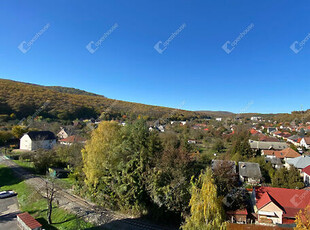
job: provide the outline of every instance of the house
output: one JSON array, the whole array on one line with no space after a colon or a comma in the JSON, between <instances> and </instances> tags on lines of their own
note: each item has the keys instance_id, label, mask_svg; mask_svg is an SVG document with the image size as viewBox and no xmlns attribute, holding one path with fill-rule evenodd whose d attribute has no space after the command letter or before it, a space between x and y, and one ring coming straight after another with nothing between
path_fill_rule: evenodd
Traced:
<instances>
[{"instance_id":1,"label":"house","mask_svg":"<svg viewBox=\"0 0 310 230\"><path fill-rule=\"evenodd\" d=\"M292 166L296 167L301 173L301 175L303 175L302 170L308 166L310 165L310 156L303 155L301 156L296 158L286 159L285 162L286 160L285 166L286 168L290 168Z\"/></svg>"},{"instance_id":2,"label":"house","mask_svg":"<svg viewBox=\"0 0 310 230\"><path fill-rule=\"evenodd\" d=\"M216 118L216 121L222 121L222 118Z\"/></svg>"},{"instance_id":3,"label":"house","mask_svg":"<svg viewBox=\"0 0 310 230\"><path fill-rule=\"evenodd\" d=\"M190 144L196 144L197 142L197 140L193 139L189 139L187 142Z\"/></svg>"},{"instance_id":4,"label":"house","mask_svg":"<svg viewBox=\"0 0 310 230\"><path fill-rule=\"evenodd\" d=\"M310 186L310 165L306 167L302 170L303 176L303 180L306 186Z\"/></svg>"},{"instance_id":5,"label":"house","mask_svg":"<svg viewBox=\"0 0 310 230\"><path fill-rule=\"evenodd\" d=\"M17 217L17 225L18 225L20 229L25 230L40 230L42 229L42 225L36 220L27 212L16 215L18 216Z\"/></svg>"},{"instance_id":6,"label":"house","mask_svg":"<svg viewBox=\"0 0 310 230\"><path fill-rule=\"evenodd\" d=\"M39 149L52 149L53 147L56 143L56 139L55 134L49 131L31 131L25 134L24 134L20 140L20 149L23 150L33 151Z\"/></svg>"},{"instance_id":7,"label":"house","mask_svg":"<svg viewBox=\"0 0 310 230\"><path fill-rule=\"evenodd\" d=\"M267 163L270 162L273 168L278 169L283 168L283 164L281 159L279 158L272 158L266 157L265 159Z\"/></svg>"},{"instance_id":8,"label":"house","mask_svg":"<svg viewBox=\"0 0 310 230\"><path fill-rule=\"evenodd\" d=\"M59 139L63 139L68 137L70 134L67 128L61 127L60 126L61 130L57 133L57 136Z\"/></svg>"},{"instance_id":9,"label":"house","mask_svg":"<svg viewBox=\"0 0 310 230\"><path fill-rule=\"evenodd\" d=\"M244 162L239 162L239 177L241 182L245 182L251 184L259 184L262 177L262 176L259 165L258 163Z\"/></svg>"},{"instance_id":10,"label":"house","mask_svg":"<svg viewBox=\"0 0 310 230\"><path fill-rule=\"evenodd\" d=\"M248 214L247 209L239 209L241 210L227 211L226 213L227 219L230 220L231 223L236 223L243 224L247 223L247 218Z\"/></svg>"},{"instance_id":11,"label":"house","mask_svg":"<svg viewBox=\"0 0 310 230\"><path fill-rule=\"evenodd\" d=\"M267 133L272 133L278 131L278 129L274 127L267 127Z\"/></svg>"},{"instance_id":12,"label":"house","mask_svg":"<svg viewBox=\"0 0 310 230\"><path fill-rule=\"evenodd\" d=\"M86 140L85 138L79 136L73 135L71 136L70 136L66 138L59 140L60 144L65 145L73 145L71 144L76 143L85 144Z\"/></svg>"},{"instance_id":13,"label":"house","mask_svg":"<svg viewBox=\"0 0 310 230\"><path fill-rule=\"evenodd\" d=\"M310 192L306 190L301 190L280 188L264 187L260 187L253 190L252 195L253 207L254 211L257 216L257 221L262 224L293 224L296 216L300 210L306 208L310 203Z\"/></svg>"},{"instance_id":14,"label":"house","mask_svg":"<svg viewBox=\"0 0 310 230\"><path fill-rule=\"evenodd\" d=\"M293 135L287 138L287 142L289 142L295 145L295 146L299 146L300 144L300 137L297 135Z\"/></svg>"},{"instance_id":15,"label":"house","mask_svg":"<svg viewBox=\"0 0 310 230\"><path fill-rule=\"evenodd\" d=\"M275 142L263 141L259 141L249 140L250 145L252 150L272 150L270 149L278 150L282 150L288 147L288 145L284 142Z\"/></svg>"},{"instance_id":16,"label":"house","mask_svg":"<svg viewBox=\"0 0 310 230\"><path fill-rule=\"evenodd\" d=\"M262 155L266 156L266 158L275 158L284 159L300 157L301 155L297 152L291 148L287 147L289 148L285 148L287 149L277 151L273 150L262 150Z\"/></svg>"},{"instance_id":17,"label":"house","mask_svg":"<svg viewBox=\"0 0 310 230\"><path fill-rule=\"evenodd\" d=\"M306 149L310 149L310 137L306 137L302 138L300 142L300 146L306 148Z\"/></svg>"},{"instance_id":18,"label":"house","mask_svg":"<svg viewBox=\"0 0 310 230\"><path fill-rule=\"evenodd\" d=\"M251 116L251 121L261 121L262 119L262 117L254 116L252 118Z\"/></svg>"}]
</instances>

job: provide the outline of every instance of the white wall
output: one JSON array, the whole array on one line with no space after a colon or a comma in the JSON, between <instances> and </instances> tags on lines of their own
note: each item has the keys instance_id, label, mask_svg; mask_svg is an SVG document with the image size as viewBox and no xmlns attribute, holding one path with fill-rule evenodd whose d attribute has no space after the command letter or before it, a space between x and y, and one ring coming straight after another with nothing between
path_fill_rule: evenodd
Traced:
<instances>
[{"instance_id":1,"label":"white wall","mask_svg":"<svg viewBox=\"0 0 310 230\"><path fill-rule=\"evenodd\" d=\"M28 150L31 151L32 149L32 141L28 135L26 133L20 140L20 149L24 150Z\"/></svg>"}]
</instances>

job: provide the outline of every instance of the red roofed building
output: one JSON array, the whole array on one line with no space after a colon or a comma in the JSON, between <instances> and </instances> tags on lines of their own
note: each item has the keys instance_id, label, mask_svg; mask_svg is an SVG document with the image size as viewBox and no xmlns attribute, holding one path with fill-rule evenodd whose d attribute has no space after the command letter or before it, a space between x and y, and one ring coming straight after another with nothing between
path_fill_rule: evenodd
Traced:
<instances>
[{"instance_id":1,"label":"red roofed building","mask_svg":"<svg viewBox=\"0 0 310 230\"><path fill-rule=\"evenodd\" d=\"M237 222L238 223L247 223L247 216L248 214L247 209L242 209L238 210L232 211L227 211L226 214L228 219L233 223Z\"/></svg>"},{"instance_id":2,"label":"red roofed building","mask_svg":"<svg viewBox=\"0 0 310 230\"><path fill-rule=\"evenodd\" d=\"M306 208L310 203L310 191L306 190L300 190L280 188L264 187L260 187L253 191L252 195L253 201L255 196L255 201L254 210L257 215L259 223L274 224L291 224L295 222L295 217L300 210Z\"/></svg>"},{"instance_id":3,"label":"red roofed building","mask_svg":"<svg viewBox=\"0 0 310 230\"><path fill-rule=\"evenodd\" d=\"M40 230L42 229L42 225L36 220L27 212L19 214L18 213L17 218L18 226L23 230Z\"/></svg>"},{"instance_id":4,"label":"red roofed building","mask_svg":"<svg viewBox=\"0 0 310 230\"><path fill-rule=\"evenodd\" d=\"M304 182L306 186L310 186L310 165L306 167L302 170L303 174Z\"/></svg>"},{"instance_id":5,"label":"red roofed building","mask_svg":"<svg viewBox=\"0 0 310 230\"><path fill-rule=\"evenodd\" d=\"M86 141L86 139L82 137L74 135L72 136L70 136L66 138L59 140L60 144L67 145L72 145L74 143L79 143L84 144Z\"/></svg>"},{"instance_id":6,"label":"red roofed building","mask_svg":"<svg viewBox=\"0 0 310 230\"><path fill-rule=\"evenodd\" d=\"M288 148L281 150L277 151L273 150L262 150L262 155L265 155L266 157L273 158L285 159L290 158L295 158L301 156L300 154L291 148L288 147Z\"/></svg>"}]
</instances>

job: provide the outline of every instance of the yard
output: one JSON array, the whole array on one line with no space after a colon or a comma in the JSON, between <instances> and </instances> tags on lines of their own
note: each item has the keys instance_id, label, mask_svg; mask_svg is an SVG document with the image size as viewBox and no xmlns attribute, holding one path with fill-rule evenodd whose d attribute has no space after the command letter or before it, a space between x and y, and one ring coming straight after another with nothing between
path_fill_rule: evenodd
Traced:
<instances>
[{"instance_id":1,"label":"yard","mask_svg":"<svg viewBox=\"0 0 310 230\"><path fill-rule=\"evenodd\" d=\"M54 224L48 226L46 219L46 215L47 207L46 200L43 198L33 189L24 182L14 175L12 170L4 165L0 165L0 191L7 190L13 190L18 193L18 197L19 207L22 212L27 211L43 225L43 228L48 230L59 229L69 230L84 229L90 228L94 229L92 224L85 222L74 215L69 213L62 209L55 206L53 210L52 219Z\"/></svg>"}]
</instances>

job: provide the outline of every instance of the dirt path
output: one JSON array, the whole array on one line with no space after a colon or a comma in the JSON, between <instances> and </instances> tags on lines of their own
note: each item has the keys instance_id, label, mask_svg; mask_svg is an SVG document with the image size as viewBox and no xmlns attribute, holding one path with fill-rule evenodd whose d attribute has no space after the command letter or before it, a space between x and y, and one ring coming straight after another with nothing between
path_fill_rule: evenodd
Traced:
<instances>
[{"instance_id":1,"label":"dirt path","mask_svg":"<svg viewBox=\"0 0 310 230\"><path fill-rule=\"evenodd\" d=\"M74 214L88 222L95 224L96 226L100 226L104 229L134 230L161 230L159 229L168 230L176 229L159 226L149 223L144 220L135 219L131 217L120 214L107 209L101 208L92 203L65 190L59 188L57 194L56 201L60 207ZM40 193L45 190L46 181L39 177L32 174L9 159L2 155L0 155L0 162L8 166L20 177L29 185L33 187L36 191Z\"/></svg>"}]
</instances>

